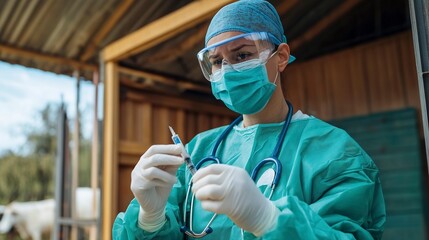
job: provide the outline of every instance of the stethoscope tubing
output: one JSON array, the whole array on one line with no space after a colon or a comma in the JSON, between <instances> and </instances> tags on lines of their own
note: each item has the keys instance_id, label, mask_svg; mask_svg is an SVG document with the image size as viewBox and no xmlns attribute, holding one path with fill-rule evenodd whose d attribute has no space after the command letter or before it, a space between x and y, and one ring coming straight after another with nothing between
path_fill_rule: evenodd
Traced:
<instances>
[{"instance_id":1,"label":"stethoscope tubing","mask_svg":"<svg viewBox=\"0 0 429 240\"><path fill-rule=\"evenodd\" d=\"M273 151L272 156L265 159L258 163L254 168L251 174L251 178L255 181L260 170L265 164L272 163L275 167L275 172L273 180L271 184L271 190L268 199L271 199L273 193L280 180L282 169L282 165L278 158L280 153L280 149L283 144L288 129L292 118L293 108L292 104L290 102L286 101L288 105L289 109L285 122L279 135L277 141L277 143ZM195 196L196 195L192 194L189 219L190 223L190 228L186 227L186 217L187 211L185 207L183 217L184 225L179 230L189 236L196 238L200 238L212 232L213 230L210 226L212 222L213 222L217 215L216 213L214 214L204 229L201 233L195 233L193 230L193 208ZM197 170L205 163L211 161L217 164L221 163L220 159L216 157L217 150L222 142L230 132L234 126L238 124L244 117L240 115L226 128L218 138L212 150L212 154L208 156L199 161L195 166ZM185 206L188 202L190 191L192 184L192 179L190 179L185 199Z\"/></svg>"}]
</instances>

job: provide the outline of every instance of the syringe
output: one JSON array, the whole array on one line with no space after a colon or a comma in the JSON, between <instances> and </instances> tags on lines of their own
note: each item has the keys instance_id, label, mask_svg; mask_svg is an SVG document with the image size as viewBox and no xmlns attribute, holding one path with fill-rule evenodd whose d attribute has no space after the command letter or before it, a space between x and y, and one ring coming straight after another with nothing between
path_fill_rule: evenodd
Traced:
<instances>
[{"instance_id":1,"label":"syringe","mask_svg":"<svg viewBox=\"0 0 429 240\"><path fill-rule=\"evenodd\" d=\"M170 131L172 135L172 137L171 137L174 143L181 146L182 150L182 152L181 156L183 157L186 164L186 165L193 176L196 172L195 166L193 164L191 160L190 156L187 152L181 140L177 134L176 134L171 126L169 126Z\"/></svg>"}]
</instances>

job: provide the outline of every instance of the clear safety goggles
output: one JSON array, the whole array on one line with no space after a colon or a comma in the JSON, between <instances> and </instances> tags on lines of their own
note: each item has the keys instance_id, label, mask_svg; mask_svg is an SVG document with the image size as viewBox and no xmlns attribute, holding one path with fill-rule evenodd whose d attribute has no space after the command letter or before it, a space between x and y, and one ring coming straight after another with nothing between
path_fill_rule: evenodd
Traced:
<instances>
[{"instance_id":1,"label":"clear safety goggles","mask_svg":"<svg viewBox=\"0 0 429 240\"><path fill-rule=\"evenodd\" d=\"M259 60L258 62L262 64L266 63L272 54L276 47L276 46L273 42L275 38L270 33L264 32L256 32L252 33L248 33L235 36L216 43L201 50L197 55L203 74L208 81L213 81L213 75L220 72L225 65L228 65L236 71L242 71L243 69L239 67L241 63L252 60Z\"/></svg>"}]
</instances>

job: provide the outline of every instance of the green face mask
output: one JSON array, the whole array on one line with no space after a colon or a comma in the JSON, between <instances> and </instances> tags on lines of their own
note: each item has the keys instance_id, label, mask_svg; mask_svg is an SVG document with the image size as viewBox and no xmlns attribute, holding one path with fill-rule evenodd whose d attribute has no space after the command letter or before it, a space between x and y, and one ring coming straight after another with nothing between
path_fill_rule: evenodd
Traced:
<instances>
[{"instance_id":1,"label":"green face mask","mask_svg":"<svg viewBox=\"0 0 429 240\"><path fill-rule=\"evenodd\" d=\"M222 100L229 109L240 114L253 114L262 110L266 105L270 99L276 87L277 86L269 81L267 71L265 65L260 62L258 58L241 63L236 64L232 67L228 64L223 66L222 70L214 74L213 79L211 83L213 95L218 99Z\"/></svg>"}]
</instances>

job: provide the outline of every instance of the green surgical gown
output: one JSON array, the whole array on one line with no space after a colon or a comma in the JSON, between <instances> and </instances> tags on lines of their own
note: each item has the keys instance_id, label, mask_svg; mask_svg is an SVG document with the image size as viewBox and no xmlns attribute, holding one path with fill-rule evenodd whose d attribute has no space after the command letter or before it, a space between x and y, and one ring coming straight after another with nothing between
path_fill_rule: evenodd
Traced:
<instances>
[{"instance_id":1,"label":"green surgical gown","mask_svg":"<svg viewBox=\"0 0 429 240\"><path fill-rule=\"evenodd\" d=\"M303 119L293 120L290 125L279 155L283 168L279 184L276 188L271 199L281 212L275 227L258 238L247 232L243 233L226 215L218 215L212 224L213 232L202 239L292 239L296 240L327 239L381 239L385 218L385 206L377 168L371 159L353 139L344 131L313 117ZM113 226L113 239L186 239L179 229L183 223L183 214L186 191L190 176L184 164L177 172L178 182L174 185L166 207L166 224L156 232L146 232L137 226L139 206L135 198L129 205L125 213L118 213ZM225 164L242 167L250 173L259 161L271 156L283 123L272 123L270 124L260 124L244 128L240 124L234 127L220 146L216 155ZM217 138L226 127L221 127L198 134L187 146L194 163L209 155ZM197 200L194 205L193 227L195 232L201 232L213 214L203 210ZM258 172L257 185L267 197L271 191L266 182L268 174L263 173L271 167L267 164ZM189 203L186 207L189 211Z\"/></svg>"}]
</instances>

